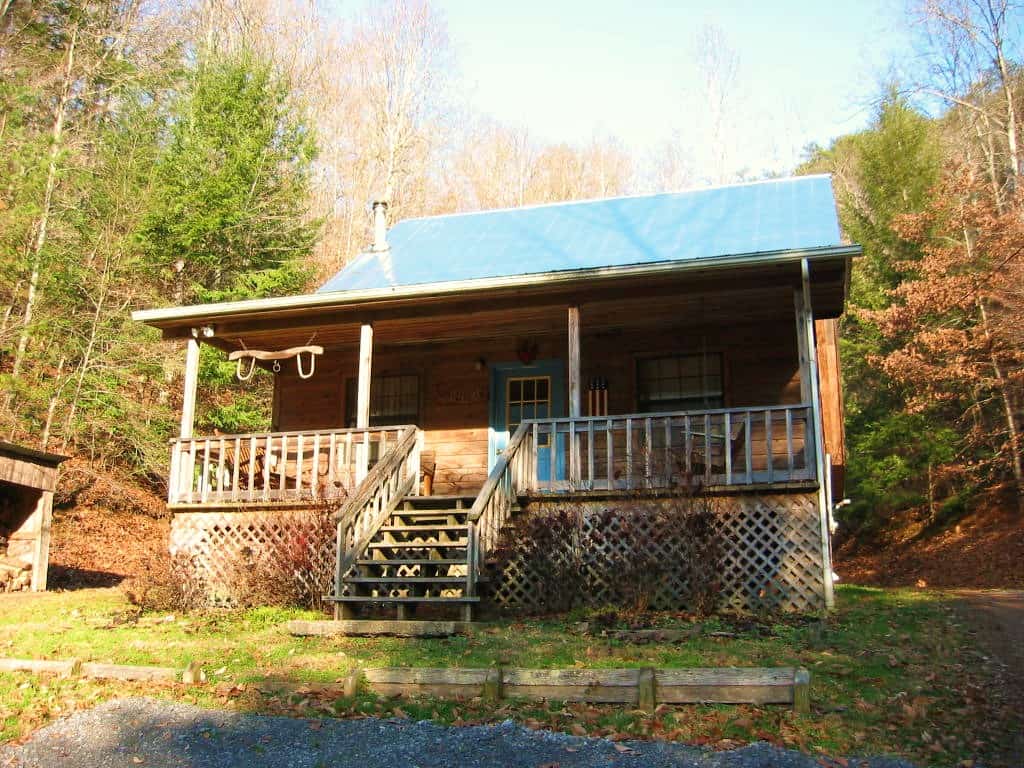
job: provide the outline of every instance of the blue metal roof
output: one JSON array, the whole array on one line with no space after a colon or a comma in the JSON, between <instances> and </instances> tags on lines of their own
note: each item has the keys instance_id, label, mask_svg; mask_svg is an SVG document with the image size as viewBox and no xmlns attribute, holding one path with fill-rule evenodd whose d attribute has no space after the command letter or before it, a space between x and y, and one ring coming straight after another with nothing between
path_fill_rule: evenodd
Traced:
<instances>
[{"instance_id":1,"label":"blue metal roof","mask_svg":"<svg viewBox=\"0 0 1024 768\"><path fill-rule=\"evenodd\" d=\"M370 289L591 268L686 260L842 245L830 176L816 175L671 193L542 205L529 207L411 219L396 223L388 233L389 251L361 254L321 287L318 292Z\"/></svg>"}]
</instances>

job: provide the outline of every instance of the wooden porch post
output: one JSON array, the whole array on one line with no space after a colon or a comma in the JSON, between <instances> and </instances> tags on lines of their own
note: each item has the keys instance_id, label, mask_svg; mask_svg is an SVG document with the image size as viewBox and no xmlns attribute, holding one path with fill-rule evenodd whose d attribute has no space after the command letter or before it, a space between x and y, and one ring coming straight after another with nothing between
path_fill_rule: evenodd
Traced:
<instances>
[{"instance_id":1,"label":"wooden porch post","mask_svg":"<svg viewBox=\"0 0 1024 768\"><path fill-rule=\"evenodd\" d=\"M360 340L357 397L356 428L365 429L369 427L370 404L370 386L372 362L373 329L371 324L365 323L361 325ZM357 448L356 483L360 482L365 478L368 468L368 438L365 433Z\"/></svg>"},{"instance_id":2,"label":"wooden porch post","mask_svg":"<svg viewBox=\"0 0 1024 768\"><path fill-rule=\"evenodd\" d=\"M182 441L189 440L193 437L200 351L200 344L198 337L194 336L187 341L182 409L179 432L179 436ZM181 478L189 478L189 487L191 487L193 469L189 460L191 455L183 441L172 445L170 473L168 480L168 503L177 503L181 487Z\"/></svg>"},{"instance_id":3,"label":"wooden porch post","mask_svg":"<svg viewBox=\"0 0 1024 768\"><path fill-rule=\"evenodd\" d=\"M569 416L575 418L581 417L580 332L580 315L578 306L569 306L568 311L568 359L569 409Z\"/></svg>"},{"instance_id":4,"label":"wooden porch post","mask_svg":"<svg viewBox=\"0 0 1024 768\"><path fill-rule=\"evenodd\" d=\"M38 531L35 543L31 583L31 591L45 591L47 584L48 562L52 520L52 509L53 491L41 491L37 503L34 515L38 520Z\"/></svg>"},{"instance_id":5,"label":"wooden porch post","mask_svg":"<svg viewBox=\"0 0 1024 768\"><path fill-rule=\"evenodd\" d=\"M183 401L180 428L180 436L183 440L193 437L197 386L200 355L200 341L196 338L190 338L187 343Z\"/></svg>"},{"instance_id":6,"label":"wooden porch post","mask_svg":"<svg viewBox=\"0 0 1024 768\"><path fill-rule=\"evenodd\" d=\"M829 543L831 533L829 524L831 501L827 493L828 483L824 474L828 471L825 460L820 390L816 349L814 320L811 300L809 262L805 257L801 262L801 289L795 296L797 323L797 335L800 363L801 396L810 403L814 445L815 472L817 477L824 587L826 607L830 609L834 607L834 588L832 574L831 550Z\"/></svg>"},{"instance_id":7,"label":"wooden porch post","mask_svg":"<svg viewBox=\"0 0 1024 768\"><path fill-rule=\"evenodd\" d=\"M569 417L577 418L581 416L580 328L580 314L578 306L569 306L568 311L568 357ZM580 464L581 455L580 440L575 422L570 421L569 450L569 472L570 488L579 489L582 474Z\"/></svg>"}]
</instances>

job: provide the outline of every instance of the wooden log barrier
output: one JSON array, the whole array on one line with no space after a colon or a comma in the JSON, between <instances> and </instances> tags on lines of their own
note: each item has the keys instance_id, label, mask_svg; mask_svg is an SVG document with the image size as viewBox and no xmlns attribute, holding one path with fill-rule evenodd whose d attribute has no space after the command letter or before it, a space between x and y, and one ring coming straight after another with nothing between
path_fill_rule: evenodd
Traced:
<instances>
[{"instance_id":1,"label":"wooden log barrier","mask_svg":"<svg viewBox=\"0 0 1024 768\"><path fill-rule=\"evenodd\" d=\"M164 667L129 665L121 665L101 663L82 663L80 672L81 676L98 679L110 679L128 681L177 681L180 671L173 668Z\"/></svg>"},{"instance_id":2,"label":"wooden log barrier","mask_svg":"<svg viewBox=\"0 0 1024 768\"><path fill-rule=\"evenodd\" d=\"M633 705L650 713L659 703L676 704L716 703L727 704L790 704L799 713L810 713L810 673L802 668L561 669L490 668L486 669L445 668L388 668L365 668L346 677L342 695L354 696L364 681L368 690L381 695L432 696L443 698L482 698L489 701L511 698ZM0 672L25 672L132 681L181 681L186 684L198 684L206 679L197 662L191 662L182 672L172 668L60 660L0 659Z\"/></svg>"},{"instance_id":3,"label":"wooden log barrier","mask_svg":"<svg viewBox=\"0 0 1024 768\"><path fill-rule=\"evenodd\" d=\"M433 668L372 668L363 670L363 677L371 691L385 695L428 695L443 698L471 698L483 695L484 686L493 670L482 669Z\"/></svg>"},{"instance_id":4,"label":"wooden log barrier","mask_svg":"<svg viewBox=\"0 0 1024 768\"><path fill-rule=\"evenodd\" d=\"M197 684L205 681L205 675L200 666L193 660L183 671L174 668L138 665L122 665L94 662L83 662L79 659L61 660L45 660L0 658L0 672L26 672L36 674L54 674L63 677L84 677L96 679L111 679L127 681L176 681L180 679L184 684Z\"/></svg>"},{"instance_id":5,"label":"wooden log barrier","mask_svg":"<svg viewBox=\"0 0 1024 768\"><path fill-rule=\"evenodd\" d=\"M76 676L81 668L81 663L78 659L62 660L15 659L3 658L0 662L0 672L27 672L35 674L53 674L64 677Z\"/></svg>"},{"instance_id":6,"label":"wooden log barrier","mask_svg":"<svg viewBox=\"0 0 1024 768\"><path fill-rule=\"evenodd\" d=\"M647 711L653 711L659 703L678 704L714 703L731 704L788 704L804 714L810 710L809 690L810 674L806 669L783 668L597 669L565 669L561 670L506 668L481 669L433 668L375 668L359 672L369 691L384 695L433 696L448 698L484 698L488 700L511 698L633 705Z\"/></svg>"},{"instance_id":7,"label":"wooden log barrier","mask_svg":"<svg viewBox=\"0 0 1024 768\"><path fill-rule=\"evenodd\" d=\"M508 697L520 697L533 700L546 699L580 702L637 704L641 669L571 669L555 670L508 668L503 671L503 689Z\"/></svg>"},{"instance_id":8,"label":"wooden log barrier","mask_svg":"<svg viewBox=\"0 0 1024 768\"><path fill-rule=\"evenodd\" d=\"M659 702L677 704L702 703L792 704L794 700L794 690L796 671L792 668L692 668L688 669L660 669L655 671Z\"/></svg>"}]
</instances>

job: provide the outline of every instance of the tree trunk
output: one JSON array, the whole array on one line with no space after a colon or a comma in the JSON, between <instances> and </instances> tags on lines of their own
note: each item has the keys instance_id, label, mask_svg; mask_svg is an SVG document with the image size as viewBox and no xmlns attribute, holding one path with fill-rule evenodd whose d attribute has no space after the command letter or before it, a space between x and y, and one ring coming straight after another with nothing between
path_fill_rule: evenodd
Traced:
<instances>
[{"instance_id":1,"label":"tree trunk","mask_svg":"<svg viewBox=\"0 0 1024 768\"><path fill-rule=\"evenodd\" d=\"M933 462L929 461L927 467L927 484L928 506L929 510L928 523L930 525L934 523L936 519L936 494L935 490Z\"/></svg>"},{"instance_id":2,"label":"tree trunk","mask_svg":"<svg viewBox=\"0 0 1024 768\"><path fill-rule=\"evenodd\" d=\"M80 400L84 379L91 363L92 355L95 345L107 293L107 278L109 273L109 269L104 269L99 295L96 301L95 308L90 326L89 337L86 348L79 364L76 379L75 391L70 403L62 440L61 450L66 451L77 411L77 406Z\"/></svg>"},{"instance_id":3,"label":"tree trunk","mask_svg":"<svg viewBox=\"0 0 1024 768\"><path fill-rule=\"evenodd\" d=\"M37 300L43 250L46 244L48 228L57 176L57 161L61 148L66 111L70 97L78 28L74 26L68 44L67 58L61 92L55 112L51 140L47 177L36 236L33 242L30 260L31 266L25 309L22 320L22 330L20 334L12 366L12 375L15 379L19 376L31 335L31 326ZM8 407L11 400L8 396Z\"/></svg>"},{"instance_id":4,"label":"tree trunk","mask_svg":"<svg viewBox=\"0 0 1024 768\"><path fill-rule=\"evenodd\" d=\"M994 346L984 300L980 296L977 302L983 329L989 351L991 364L1003 406L1004 415L1007 424L1011 455L1011 467L1017 489L1018 508L1019 514L1024 515L1024 465L1021 454L1020 432L1016 416L1016 404L1011 383L1007 381Z\"/></svg>"},{"instance_id":5,"label":"tree trunk","mask_svg":"<svg viewBox=\"0 0 1024 768\"><path fill-rule=\"evenodd\" d=\"M46 418L40 439L40 449L44 451L48 450L48 445L54 416L60 397L60 393L63 385L60 381L66 360L62 355L59 364L55 378L55 387L49 399Z\"/></svg>"},{"instance_id":6,"label":"tree trunk","mask_svg":"<svg viewBox=\"0 0 1024 768\"><path fill-rule=\"evenodd\" d=\"M1003 194L996 162L996 151L993 132L991 128L989 118L984 112L979 115L975 115L973 122L979 143L982 145L982 151L985 156L987 171L997 211L1003 213ZM985 129L984 134L978 120L983 119L985 123Z\"/></svg>"},{"instance_id":7,"label":"tree trunk","mask_svg":"<svg viewBox=\"0 0 1024 768\"><path fill-rule=\"evenodd\" d=\"M1020 163L1017 136L1017 119L1014 101L1013 85L1007 62L1003 54L1001 37L997 37L996 56L996 63L1000 78L1006 104L1006 132L1010 162L1011 189L1015 188L1017 176L1020 172Z\"/></svg>"}]
</instances>

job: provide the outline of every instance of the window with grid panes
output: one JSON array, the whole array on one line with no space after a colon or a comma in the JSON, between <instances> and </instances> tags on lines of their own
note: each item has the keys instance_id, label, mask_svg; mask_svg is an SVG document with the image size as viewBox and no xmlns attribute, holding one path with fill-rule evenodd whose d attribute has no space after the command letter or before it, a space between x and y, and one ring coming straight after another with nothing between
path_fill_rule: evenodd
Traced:
<instances>
[{"instance_id":1,"label":"window with grid panes","mask_svg":"<svg viewBox=\"0 0 1024 768\"><path fill-rule=\"evenodd\" d=\"M507 379L506 388L506 427L510 435L514 433L523 420L549 418L551 414L551 395L550 376L540 377L516 377ZM539 435L539 444L542 448L547 446L548 435Z\"/></svg>"},{"instance_id":2,"label":"window with grid panes","mask_svg":"<svg viewBox=\"0 0 1024 768\"><path fill-rule=\"evenodd\" d=\"M637 383L638 411L644 413L709 409L724 407L722 356L716 352L642 359L637 362Z\"/></svg>"},{"instance_id":3,"label":"window with grid panes","mask_svg":"<svg viewBox=\"0 0 1024 768\"><path fill-rule=\"evenodd\" d=\"M411 424L417 424L419 419L419 380L417 375L393 375L371 379L369 426L374 427ZM349 378L346 385L346 425L351 428L356 426L356 418L358 385L356 378Z\"/></svg>"}]
</instances>

